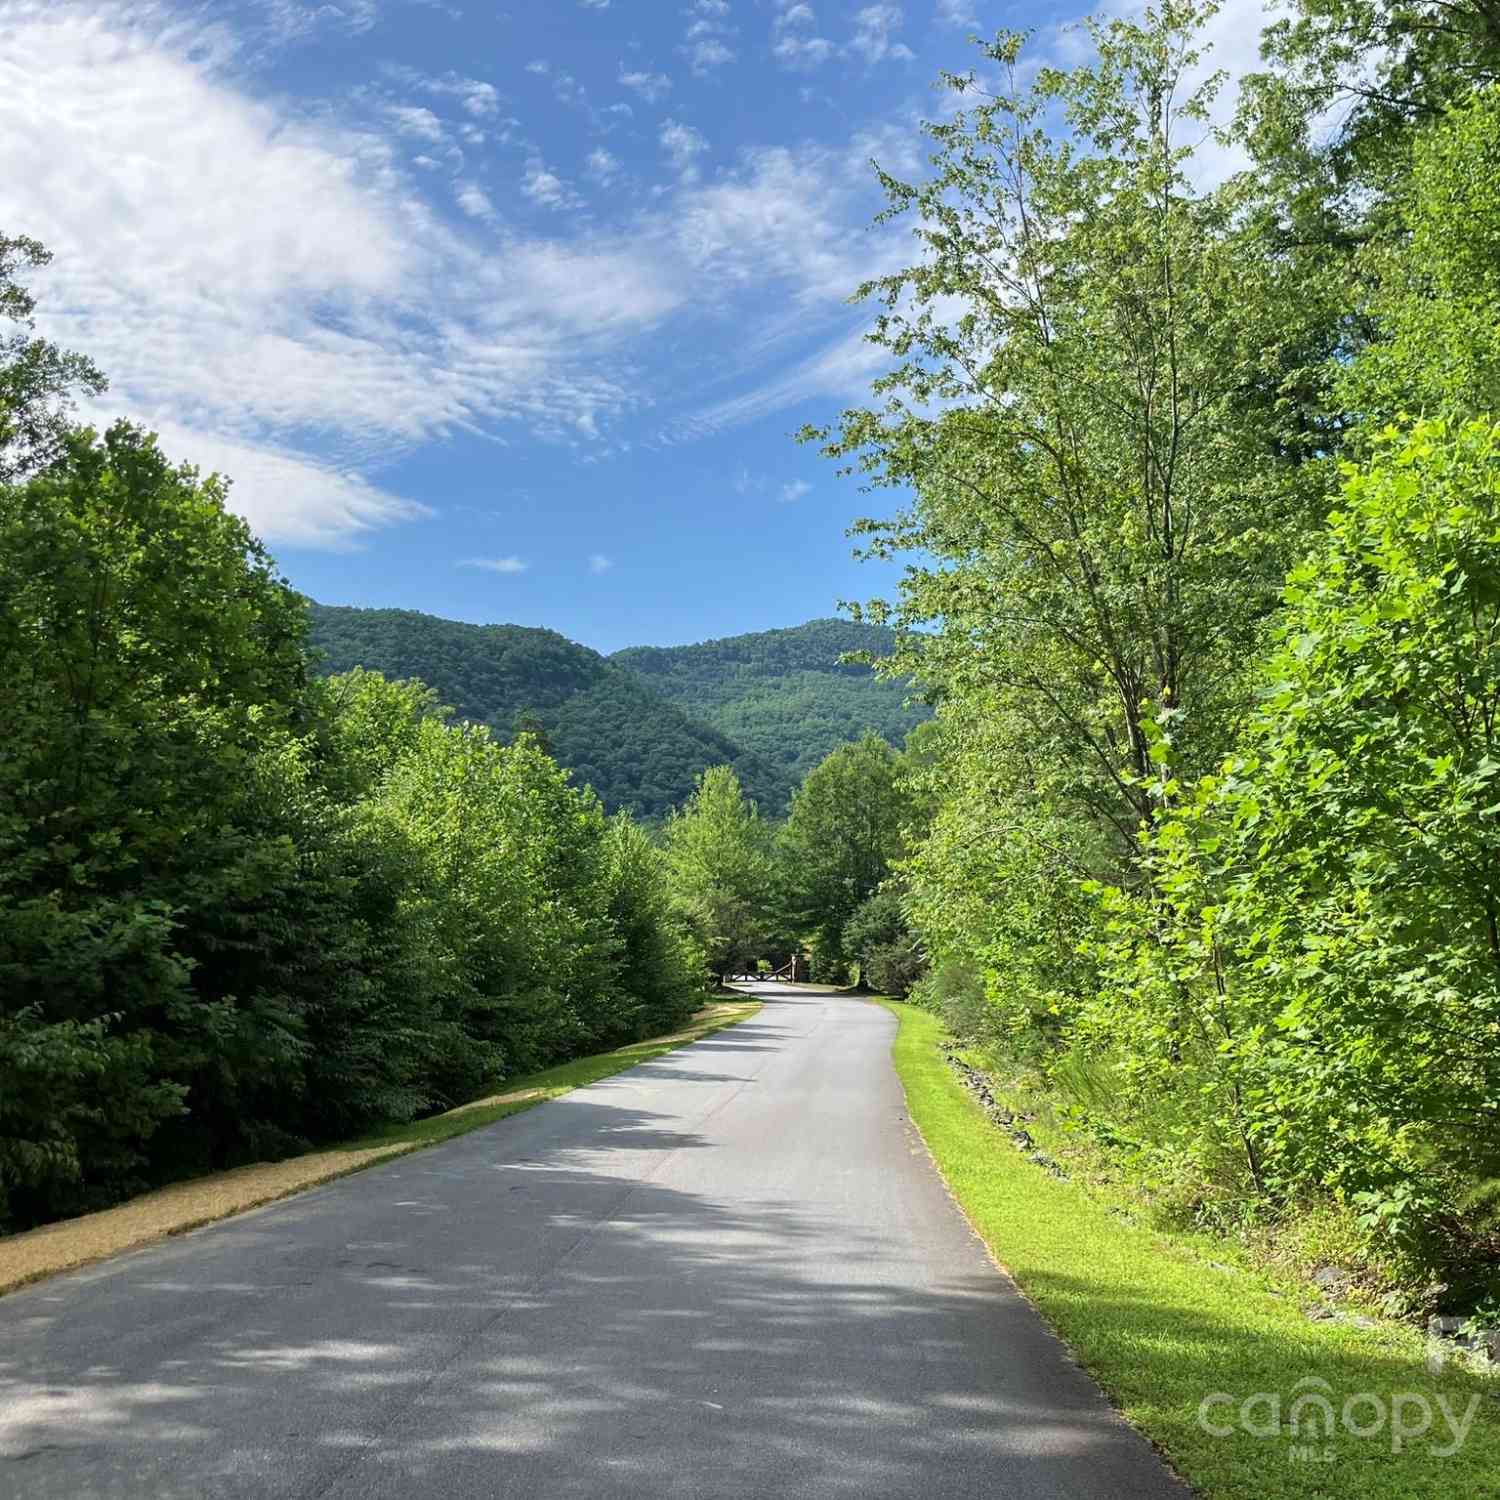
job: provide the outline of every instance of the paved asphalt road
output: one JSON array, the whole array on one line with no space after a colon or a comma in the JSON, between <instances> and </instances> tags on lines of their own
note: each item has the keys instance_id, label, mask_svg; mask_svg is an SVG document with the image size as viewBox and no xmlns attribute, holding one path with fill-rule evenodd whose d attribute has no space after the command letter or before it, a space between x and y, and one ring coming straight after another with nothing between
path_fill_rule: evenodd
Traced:
<instances>
[{"instance_id":1,"label":"paved asphalt road","mask_svg":"<svg viewBox=\"0 0 1500 1500\"><path fill-rule=\"evenodd\" d=\"M755 1020L461 1139L141 1252L0 1298L0 1496L3 1500L248 1497L468 1500L472 1497L684 1497L1045 1500L1182 1500L1185 1493L1075 1367L986 1255L944 1190L908 1120L888 1054L894 1023L884 1010L853 1000L767 986L771 999Z\"/></svg>"}]
</instances>

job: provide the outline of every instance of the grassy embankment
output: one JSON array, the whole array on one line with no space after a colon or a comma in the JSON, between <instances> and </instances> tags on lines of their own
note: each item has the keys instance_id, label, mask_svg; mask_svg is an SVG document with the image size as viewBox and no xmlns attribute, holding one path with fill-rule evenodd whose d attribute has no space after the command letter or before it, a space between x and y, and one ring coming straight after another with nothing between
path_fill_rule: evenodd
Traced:
<instances>
[{"instance_id":1,"label":"grassy embankment","mask_svg":"<svg viewBox=\"0 0 1500 1500\"><path fill-rule=\"evenodd\" d=\"M989 1249L1125 1415L1207 1500L1466 1500L1500 1496L1500 1383L1452 1363L1431 1367L1423 1334L1393 1322L1363 1328L1347 1321L1310 1321L1295 1288L1254 1269L1217 1263L1190 1239L1131 1225L1075 1182L1058 1180L1025 1158L984 1115L939 1052L942 1029L936 1017L907 1005L885 1002L901 1023L893 1053L913 1117L954 1196ZM1314 1404L1292 1405L1302 1396L1323 1397L1332 1405L1333 1431L1326 1437ZM1215 1400L1200 1420L1201 1403L1219 1393L1233 1400ZM1295 1435L1288 1429L1294 1413L1303 1425Z\"/></svg>"},{"instance_id":2,"label":"grassy embankment","mask_svg":"<svg viewBox=\"0 0 1500 1500\"><path fill-rule=\"evenodd\" d=\"M740 1000L734 1004L715 1003L698 1012L681 1032L637 1042L610 1052L579 1058L509 1082L506 1091L418 1121L388 1127L360 1139L272 1163L259 1163L167 1186L110 1209L0 1239L0 1293L233 1215L480 1128L644 1062L748 1018L760 1009L759 1002Z\"/></svg>"}]
</instances>

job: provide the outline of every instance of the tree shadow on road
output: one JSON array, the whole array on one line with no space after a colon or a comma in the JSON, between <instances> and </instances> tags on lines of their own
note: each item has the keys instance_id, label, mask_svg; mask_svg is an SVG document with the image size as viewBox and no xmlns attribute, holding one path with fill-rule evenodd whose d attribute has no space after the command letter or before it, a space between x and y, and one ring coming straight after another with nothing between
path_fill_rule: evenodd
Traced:
<instances>
[{"instance_id":1,"label":"tree shadow on road","mask_svg":"<svg viewBox=\"0 0 1500 1500\"><path fill-rule=\"evenodd\" d=\"M0 1308L0 1492L17 1500L242 1497L693 1497L841 1496L1060 1500L1172 1493L1148 1448L1111 1413L1006 1282L975 1253L963 1272L935 1280L914 1273L879 1225L851 1229L848 1215L758 1196L688 1192L652 1182L659 1162L707 1143L643 1111L598 1102L594 1149L482 1133L114 1264L17 1294Z\"/></svg>"}]
</instances>

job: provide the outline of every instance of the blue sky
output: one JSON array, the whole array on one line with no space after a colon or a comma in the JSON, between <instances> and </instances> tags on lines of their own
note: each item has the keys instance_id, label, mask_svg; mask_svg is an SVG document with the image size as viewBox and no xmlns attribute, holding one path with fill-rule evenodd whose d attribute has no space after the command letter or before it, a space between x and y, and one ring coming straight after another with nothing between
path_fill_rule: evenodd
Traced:
<instances>
[{"instance_id":1,"label":"blue sky","mask_svg":"<svg viewBox=\"0 0 1500 1500\"><path fill-rule=\"evenodd\" d=\"M390 0L257 0L237 5L0 0L0 226L40 237L57 257L37 286L47 332L97 358L113 382L91 419L127 414L159 430L169 454L233 476L234 496L297 585L325 602L411 607L469 620L546 625L603 650L791 625L891 587L893 569L851 561L848 522L891 497L867 498L789 434L858 400L880 364L846 298L863 277L903 263L910 241L868 226L879 201L868 162L917 173L937 70L967 67L969 32L1037 24L1044 48L1066 51L1059 12L966 0L812 4L788 0L558 0L532 6ZM1247 61L1260 5L1242 2L1222 27L1231 64Z\"/></svg>"}]
</instances>

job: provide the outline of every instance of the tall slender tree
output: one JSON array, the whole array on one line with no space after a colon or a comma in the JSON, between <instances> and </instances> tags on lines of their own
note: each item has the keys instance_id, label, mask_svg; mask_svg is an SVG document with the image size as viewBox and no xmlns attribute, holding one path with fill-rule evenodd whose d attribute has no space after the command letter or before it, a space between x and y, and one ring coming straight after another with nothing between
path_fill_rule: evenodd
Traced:
<instances>
[{"instance_id":1,"label":"tall slender tree","mask_svg":"<svg viewBox=\"0 0 1500 1500\"><path fill-rule=\"evenodd\" d=\"M880 487L908 487L915 500L893 519L859 523L872 555L912 554L896 609L874 609L904 631L892 669L916 672L950 698L984 694L1009 729L1016 796L1059 802L1104 832L1113 860L1131 866L1158 805L1147 723L1165 721L1191 763L1207 767L1222 753L1244 697L1235 669L1253 649L1289 559L1320 510L1327 482L1308 458L1306 396L1327 351L1315 347L1338 283L1298 277L1241 226L1242 187L1197 190L1194 150L1205 134L1218 79L1191 86L1202 70L1196 36L1213 8L1168 0L1140 20L1092 25L1095 60L1068 73L1043 67L1026 86L1020 36L1004 36L981 50L1001 85L986 94L973 76L948 77L956 112L932 126L934 172L915 185L882 173L891 219L909 219L925 253L918 263L860 288L882 307L871 337L895 362L876 387L882 406L846 412L834 432L810 434Z\"/></svg>"},{"instance_id":2,"label":"tall slender tree","mask_svg":"<svg viewBox=\"0 0 1500 1500\"><path fill-rule=\"evenodd\" d=\"M667 823L665 841L675 898L715 973L722 975L741 969L758 957L773 935L771 901L774 879L770 825L761 817L755 804L746 798L732 767L713 767L701 774L695 794Z\"/></svg>"},{"instance_id":3,"label":"tall slender tree","mask_svg":"<svg viewBox=\"0 0 1500 1500\"><path fill-rule=\"evenodd\" d=\"M900 775L900 756L883 738L869 733L862 740L839 747L812 770L796 794L782 839L785 886L791 917L812 935L817 978L842 979L852 954L845 952L845 925L886 879L894 862L904 853L913 804Z\"/></svg>"}]
</instances>

